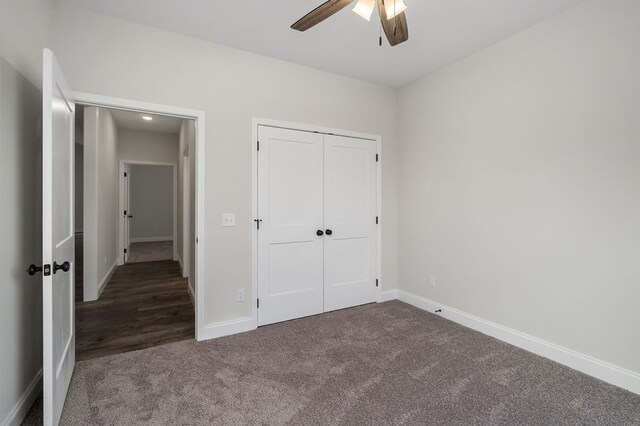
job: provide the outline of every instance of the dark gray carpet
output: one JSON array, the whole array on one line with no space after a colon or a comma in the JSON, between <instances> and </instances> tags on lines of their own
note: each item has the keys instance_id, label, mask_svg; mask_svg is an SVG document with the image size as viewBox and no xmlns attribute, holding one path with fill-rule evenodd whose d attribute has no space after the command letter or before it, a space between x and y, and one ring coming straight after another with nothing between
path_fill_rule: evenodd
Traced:
<instances>
[{"instance_id":1,"label":"dark gray carpet","mask_svg":"<svg viewBox=\"0 0 640 426\"><path fill-rule=\"evenodd\" d=\"M76 425L190 424L250 425L263 424L344 424L515 425L562 425L569 424L640 425L640 396L633 394L408 305L395 301L359 307L261 328L255 331L201 343L186 341L77 363L61 424Z\"/></svg>"}]
</instances>

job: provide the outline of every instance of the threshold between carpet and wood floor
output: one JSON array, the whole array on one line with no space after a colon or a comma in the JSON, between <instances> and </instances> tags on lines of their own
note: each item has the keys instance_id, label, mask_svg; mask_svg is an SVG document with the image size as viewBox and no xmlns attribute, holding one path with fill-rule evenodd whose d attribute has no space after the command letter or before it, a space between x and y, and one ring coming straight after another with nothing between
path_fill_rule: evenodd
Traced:
<instances>
[{"instance_id":1,"label":"threshold between carpet and wood floor","mask_svg":"<svg viewBox=\"0 0 640 426\"><path fill-rule=\"evenodd\" d=\"M399 301L358 307L260 328L250 332L203 342L186 341L79 362L76 367L62 417L62 425L111 424L345 424L432 424L436 425L521 424L552 425L581 424L640 425L640 396L616 387Z\"/></svg>"}]
</instances>

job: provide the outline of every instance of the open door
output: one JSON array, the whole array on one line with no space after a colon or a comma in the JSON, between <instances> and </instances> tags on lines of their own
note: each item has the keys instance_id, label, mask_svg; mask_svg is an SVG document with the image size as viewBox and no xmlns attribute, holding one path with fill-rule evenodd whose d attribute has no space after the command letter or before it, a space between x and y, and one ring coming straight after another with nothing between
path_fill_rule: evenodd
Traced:
<instances>
[{"instance_id":1,"label":"open door","mask_svg":"<svg viewBox=\"0 0 640 426\"><path fill-rule=\"evenodd\" d=\"M75 104L60 68L52 52L45 48L43 56L43 209L42 213L43 247L43 385L44 426L57 425L60 419L75 363L74 292L74 122Z\"/></svg>"}]
</instances>

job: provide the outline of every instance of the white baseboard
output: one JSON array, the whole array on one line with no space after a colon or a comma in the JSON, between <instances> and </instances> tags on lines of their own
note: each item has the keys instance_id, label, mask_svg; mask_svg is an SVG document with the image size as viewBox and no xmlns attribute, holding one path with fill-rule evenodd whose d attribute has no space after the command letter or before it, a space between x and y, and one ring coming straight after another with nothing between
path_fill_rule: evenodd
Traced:
<instances>
[{"instance_id":1,"label":"white baseboard","mask_svg":"<svg viewBox=\"0 0 640 426\"><path fill-rule=\"evenodd\" d=\"M535 337L483 319L456 309L401 290L397 290L397 299L429 312L436 314L436 310L442 310L437 314L445 318L513 345L549 359L619 387L623 388L640 395L640 374L626 370L594 358ZM391 292L385 292L388 296L391 297Z\"/></svg>"},{"instance_id":2,"label":"white baseboard","mask_svg":"<svg viewBox=\"0 0 640 426\"><path fill-rule=\"evenodd\" d=\"M144 237L130 238L130 243L147 242L158 242L169 241L173 241L173 237L171 236L162 236L158 237Z\"/></svg>"},{"instance_id":3,"label":"white baseboard","mask_svg":"<svg viewBox=\"0 0 640 426\"><path fill-rule=\"evenodd\" d=\"M240 318L240 319L205 325L202 335L197 337L199 341L211 339L244 332L253 330L255 329L253 319L250 317Z\"/></svg>"},{"instance_id":4,"label":"white baseboard","mask_svg":"<svg viewBox=\"0 0 640 426\"><path fill-rule=\"evenodd\" d=\"M109 271L99 284L98 287L98 300L101 295L104 289L110 280L114 273L118 265L118 261L116 260L113 264L109 270Z\"/></svg>"},{"instance_id":5,"label":"white baseboard","mask_svg":"<svg viewBox=\"0 0 640 426\"><path fill-rule=\"evenodd\" d=\"M42 390L42 369L40 369L27 388L18 401L14 405L5 418L2 423L3 426L16 426L20 425L38 396Z\"/></svg>"},{"instance_id":6,"label":"white baseboard","mask_svg":"<svg viewBox=\"0 0 640 426\"><path fill-rule=\"evenodd\" d=\"M190 279L188 282L188 293L192 302L192 303L195 308L195 296L193 288Z\"/></svg>"},{"instance_id":7,"label":"white baseboard","mask_svg":"<svg viewBox=\"0 0 640 426\"><path fill-rule=\"evenodd\" d=\"M176 259L179 264L180 269L182 277L186 277L184 274L184 267L183 262L180 256L178 255L176 255Z\"/></svg>"},{"instance_id":8,"label":"white baseboard","mask_svg":"<svg viewBox=\"0 0 640 426\"><path fill-rule=\"evenodd\" d=\"M380 298L379 302L383 302L398 299L398 292L397 288L392 290L384 291L380 293Z\"/></svg>"}]
</instances>

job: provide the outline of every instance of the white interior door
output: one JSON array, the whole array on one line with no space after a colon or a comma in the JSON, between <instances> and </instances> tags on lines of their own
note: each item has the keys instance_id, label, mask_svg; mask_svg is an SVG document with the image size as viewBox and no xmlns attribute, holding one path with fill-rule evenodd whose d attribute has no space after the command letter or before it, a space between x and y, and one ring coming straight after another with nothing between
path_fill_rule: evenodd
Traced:
<instances>
[{"instance_id":1,"label":"white interior door","mask_svg":"<svg viewBox=\"0 0 640 426\"><path fill-rule=\"evenodd\" d=\"M50 50L45 48L43 58L43 263L43 381L44 425L55 425L59 422L75 362L74 295L74 118L75 105L58 63Z\"/></svg>"},{"instance_id":2,"label":"white interior door","mask_svg":"<svg viewBox=\"0 0 640 426\"><path fill-rule=\"evenodd\" d=\"M258 233L258 326L323 312L323 235L316 235L323 227L323 134L313 133L260 126L258 130L259 147L258 156L258 216L261 220Z\"/></svg>"},{"instance_id":3,"label":"white interior door","mask_svg":"<svg viewBox=\"0 0 640 426\"><path fill-rule=\"evenodd\" d=\"M131 177L129 165L125 164L124 167L123 197L124 203L124 234L123 238L124 244L124 263L127 263L129 258L130 252L130 221L133 216L130 207L130 181Z\"/></svg>"},{"instance_id":4,"label":"white interior door","mask_svg":"<svg viewBox=\"0 0 640 426\"><path fill-rule=\"evenodd\" d=\"M324 220L325 224L324 255L324 310L329 311L374 302L376 298L377 244L376 220L377 200L376 141L329 135L325 135L324 148Z\"/></svg>"}]
</instances>

